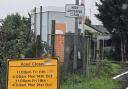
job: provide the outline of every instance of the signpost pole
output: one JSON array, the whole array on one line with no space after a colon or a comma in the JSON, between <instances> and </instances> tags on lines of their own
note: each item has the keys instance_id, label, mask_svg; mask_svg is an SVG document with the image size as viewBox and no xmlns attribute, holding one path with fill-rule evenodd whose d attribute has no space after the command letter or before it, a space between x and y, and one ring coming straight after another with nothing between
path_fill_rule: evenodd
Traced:
<instances>
[{"instance_id":1,"label":"signpost pole","mask_svg":"<svg viewBox=\"0 0 128 89\"><path fill-rule=\"evenodd\" d=\"M79 18L84 16L85 12L85 7L83 5L79 5L79 0L76 0L76 4L67 4L66 6L66 10L65 8L66 12L66 16L69 17L76 18L74 19L75 21L75 25L74 38L74 55L73 59L74 57L73 62L73 71L75 72L76 69L77 71L78 62L77 64L78 60L78 40L79 36L78 29L78 22Z\"/></svg>"},{"instance_id":2,"label":"signpost pole","mask_svg":"<svg viewBox=\"0 0 128 89\"><path fill-rule=\"evenodd\" d=\"M74 57L73 66L73 70L76 70L77 68L77 64L78 50L78 17L76 17L75 20L75 28L74 41ZM76 5L79 5L79 0L76 0Z\"/></svg>"}]
</instances>

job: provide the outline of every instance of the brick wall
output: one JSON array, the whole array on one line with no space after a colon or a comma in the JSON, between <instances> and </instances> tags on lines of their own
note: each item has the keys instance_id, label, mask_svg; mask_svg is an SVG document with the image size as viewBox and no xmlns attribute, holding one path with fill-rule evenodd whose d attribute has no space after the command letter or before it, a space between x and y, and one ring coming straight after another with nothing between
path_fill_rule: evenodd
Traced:
<instances>
[{"instance_id":1,"label":"brick wall","mask_svg":"<svg viewBox=\"0 0 128 89\"><path fill-rule=\"evenodd\" d=\"M58 56L60 58L60 62L64 62L64 35L66 31L66 24L62 23L57 23L55 27L57 33L58 32L57 34L56 32L55 39L55 56Z\"/></svg>"}]
</instances>

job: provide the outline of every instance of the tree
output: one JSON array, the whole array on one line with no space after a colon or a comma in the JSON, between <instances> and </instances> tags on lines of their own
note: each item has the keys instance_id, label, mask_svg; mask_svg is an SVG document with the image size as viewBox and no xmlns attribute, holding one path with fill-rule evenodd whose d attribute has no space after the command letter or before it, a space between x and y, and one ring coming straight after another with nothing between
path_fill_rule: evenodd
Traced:
<instances>
[{"instance_id":1,"label":"tree","mask_svg":"<svg viewBox=\"0 0 128 89\"><path fill-rule=\"evenodd\" d=\"M3 40L0 40L0 50L3 50L1 51L0 52L0 59L14 58L18 58L22 56L23 55L27 57L30 57L34 54L31 54L31 56L27 53L31 51L32 51L33 39L34 35L30 28L31 24L30 26L30 16L29 18L23 17L21 17L18 13L16 14L8 15L4 20L4 22L3 22L1 30L2 34L1 39Z\"/></svg>"},{"instance_id":2,"label":"tree","mask_svg":"<svg viewBox=\"0 0 128 89\"><path fill-rule=\"evenodd\" d=\"M24 17L20 16L17 12L17 14L8 15L4 20L4 21L0 30L0 60L2 63L2 89L5 89L5 85L7 84L3 84L6 82L6 66L7 68L6 64L6 62L7 64L6 59L11 58L15 58L28 57L26 58L36 57L35 48L36 50L35 46L37 43L39 48L38 54L40 54L40 52L44 45L39 41L40 39L35 43L34 38L35 37L33 32L30 28L31 26L30 19L30 15L29 18Z\"/></svg>"},{"instance_id":3,"label":"tree","mask_svg":"<svg viewBox=\"0 0 128 89\"><path fill-rule=\"evenodd\" d=\"M128 4L128 0L100 0L101 4L96 3L96 5L98 8L99 14L96 15L97 18L101 21L102 21L103 24L108 30L112 35L114 42L115 47L116 49L120 48L121 49L120 51L122 59L122 61L124 61L126 57L125 54L126 56L126 46L128 39L127 40L128 36L128 14L127 10L128 10L127 6ZM120 46L119 44L120 42Z\"/></svg>"}]
</instances>

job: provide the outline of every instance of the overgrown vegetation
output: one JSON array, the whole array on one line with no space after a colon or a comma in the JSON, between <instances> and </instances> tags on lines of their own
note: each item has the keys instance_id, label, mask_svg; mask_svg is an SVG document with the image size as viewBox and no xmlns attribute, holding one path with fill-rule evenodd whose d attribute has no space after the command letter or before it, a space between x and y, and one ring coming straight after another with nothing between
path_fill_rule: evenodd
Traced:
<instances>
[{"instance_id":1,"label":"overgrown vegetation","mask_svg":"<svg viewBox=\"0 0 128 89\"><path fill-rule=\"evenodd\" d=\"M63 67L61 67L61 89L119 89L117 88L121 87L121 83L119 81L113 80L112 81L112 76L118 73L121 67L120 65L116 64L110 62L105 60L101 66L101 68L99 72L99 74L97 77L95 69L96 67L95 65L91 65L91 68L93 69L91 69L89 77L87 77L84 75L77 74L73 74L67 73L65 72Z\"/></svg>"},{"instance_id":2,"label":"overgrown vegetation","mask_svg":"<svg viewBox=\"0 0 128 89\"><path fill-rule=\"evenodd\" d=\"M101 3L96 3L96 5L98 8L99 13L96 16L103 24L112 35L112 45L114 46L114 50L113 59L120 61L120 60L125 61L127 60L128 48L128 21L128 0L99 0L100 2Z\"/></svg>"},{"instance_id":3,"label":"overgrown vegetation","mask_svg":"<svg viewBox=\"0 0 128 89\"><path fill-rule=\"evenodd\" d=\"M33 41L34 43L33 38L34 40L34 35L31 29L29 28L31 27L30 22L30 18L22 17L17 13L18 14L15 14L9 15L5 18L0 31L2 32L2 35L0 39L1 39L0 42L0 59L3 59L4 60L8 58L18 58L22 56L28 57L29 56L28 52L30 52L34 44ZM33 55L32 53L31 55Z\"/></svg>"},{"instance_id":4,"label":"overgrown vegetation","mask_svg":"<svg viewBox=\"0 0 128 89\"><path fill-rule=\"evenodd\" d=\"M100 70L98 74L100 74L97 76L105 77L103 76L107 77L110 77L116 74L118 74L121 68L122 67L118 64L113 63L107 60L103 60L105 61L102 61L100 67L99 65L100 69L99 67Z\"/></svg>"},{"instance_id":5,"label":"overgrown vegetation","mask_svg":"<svg viewBox=\"0 0 128 89\"><path fill-rule=\"evenodd\" d=\"M6 79L7 67L6 62L7 64L7 59L12 58L22 58L20 57L25 58L23 57L28 58L33 58L41 56L44 53L43 48L48 46L47 45L44 41L44 43L41 42L40 37L41 36L35 36L33 31L31 29L30 15L29 18L24 17L20 16L17 12L16 14L9 15L5 18L3 24L2 22L2 26L0 30L0 61L2 64L2 75L1 73L2 79L1 78L2 82L2 89L7 89L5 88L6 86ZM36 40L34 39L37 38Z\"/></svg>"},{"instance_id":6,"label":"overgrown vegetation","mask_svg":"<svg viewBox=\"0 0 128 89\"><path fill-rule=\"evenodd\" d=\"M80 75L74 75L76 76L71 75L71 77L70 75L67 81L66 80L64 84L61 84L61 89L118 89L119 87L119 82L117 81L111 80L113 79L105 78L92 78L94 79L78 76ZM77 76L77 80L76 78Z\"/></svg>"}]
</instances>

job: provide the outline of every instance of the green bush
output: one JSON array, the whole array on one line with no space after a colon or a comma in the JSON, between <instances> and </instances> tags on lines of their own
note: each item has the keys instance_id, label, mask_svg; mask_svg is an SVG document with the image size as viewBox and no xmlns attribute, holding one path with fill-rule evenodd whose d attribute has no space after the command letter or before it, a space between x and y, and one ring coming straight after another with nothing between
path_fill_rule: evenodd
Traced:
<instances>
[{"instance_id":1,"label":"green bush","mask_svg":"<svg viewBox=\"0 0 128 89\"><path fill-rule=\"evenodd\" d=\"M100 66L101 70L100 68L100 74L99 72L100 76L109 76L107 77L112 76L118 73L121 67L119 64L115 64L107 60L104 60L101 64L101 68Z\"/></svg>"},{"instance_id":2,"label":"green bush","mask_svg":"<svg viewBox=\"0 0 128 89\"><path fill-rule=\"evenodd\" d=\"M73 73L69 73L65 72L64 65L61 65L60 68L60 83L62 84L66 84L79 83L83 81L83 78L86 76L82 75Z\"/></svg>"}]
</instances>

